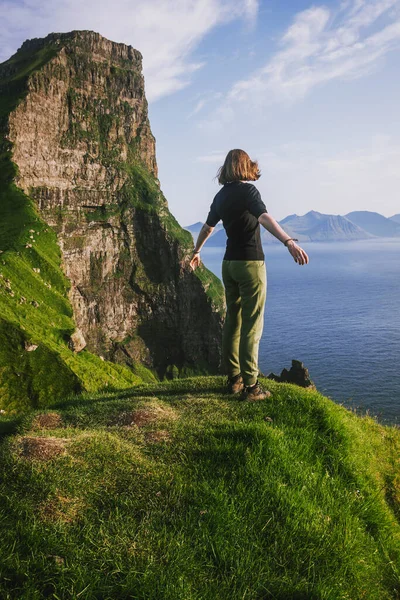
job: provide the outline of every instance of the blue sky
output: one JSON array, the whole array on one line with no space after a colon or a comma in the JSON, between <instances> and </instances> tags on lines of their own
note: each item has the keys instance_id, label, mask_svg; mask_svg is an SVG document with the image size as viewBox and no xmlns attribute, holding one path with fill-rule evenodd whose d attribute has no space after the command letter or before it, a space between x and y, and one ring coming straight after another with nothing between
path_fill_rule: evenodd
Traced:
<instances>
[{"instance_id":1,"label":"blue sky","mask_svg":"<svg viewBox=\"0 0 400 600\"><path fill-rule=\"evenodd\" d=\"M292 213L302 214L312 209L327 213L344 214L353 210L371 210L390 216L400 210L400 0L338 0L327 2L260 0L116 0L26 0L22 2L0 0L0 60L6 60L26 38L41 37L52 31L69 31L73 29L92 29L113 40L130 44L142 52L152 129L157 141L157 156L161 185L173 213L183 225L205 220L210 202L219 188L213 177L230 148L242 148L259 161L263 175L257 185L270 212L278 219Z\"/></svg>"}]
</instances>

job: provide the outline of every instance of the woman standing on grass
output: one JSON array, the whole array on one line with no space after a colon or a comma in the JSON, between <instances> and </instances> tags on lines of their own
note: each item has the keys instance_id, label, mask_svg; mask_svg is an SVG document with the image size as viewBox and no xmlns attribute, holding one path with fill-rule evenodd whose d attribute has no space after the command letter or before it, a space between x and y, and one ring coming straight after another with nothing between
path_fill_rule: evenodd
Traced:
<instances>
[{"instance_id":1,"label":"woman standing on grass","mask_svg":"<svg viewBox=\"0 0 400 600\"><path fill-rule=\"evenodd\" d=\"M297 240L288 236L273 217L269 215L257 188L249 182L258 180L261 175L257 161L252 161L246 152L235 148L227 154L224 164L218 171L218 181L223 187L214 198L206 221L199 234L190 264L193 270L200 265L200 250L218 222L222 220L227 236L227 244L222 266L222 275L225 291L227 310L223 333L222 350L222 359L224 371L228 376L228 391L235 394L242 392L243 398L250 400L261 400L271 395L258 384L258 350L263 328L263 319L266 296L266 271L260 235L260 224L286 246L297 264L302 265L309 263L309 259L305 251L295 243Z\"/></svg>"}]
</instances>

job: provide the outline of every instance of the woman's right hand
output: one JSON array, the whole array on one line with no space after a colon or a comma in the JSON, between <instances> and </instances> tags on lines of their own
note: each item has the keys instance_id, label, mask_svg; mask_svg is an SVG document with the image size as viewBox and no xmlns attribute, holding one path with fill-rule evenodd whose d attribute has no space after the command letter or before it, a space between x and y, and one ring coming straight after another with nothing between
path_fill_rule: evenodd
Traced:
<instances>
[{"instance_id":1,"label":"woman's right hand","mask_svg":"<svg viewBox=\"0 0 400 600\"><path fill-rule=\"evenodd\" d=\"M309 258L307 254L301 247L297 245L294 241L291 240L287 242L287 246L290 253L297 264L301 265L308 264L309 262Z\"/></svg>"},{"instance_id":2,"label":"woman's right hand","mask_svg":"<svg viewBox=\"0 0 400 600\"><path fill-rule=\"evenodd\" d=\"M194 270L200 266L201 262L200 253L194 253L191 260L189 264L193 271Z\"/></svg>"}]
</instances>

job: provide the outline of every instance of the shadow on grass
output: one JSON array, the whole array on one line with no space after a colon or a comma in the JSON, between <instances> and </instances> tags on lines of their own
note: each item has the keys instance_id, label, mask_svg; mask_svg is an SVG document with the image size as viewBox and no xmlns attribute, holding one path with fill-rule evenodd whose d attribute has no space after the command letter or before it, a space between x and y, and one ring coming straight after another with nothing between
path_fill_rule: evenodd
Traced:
<instances>
[{"instance_id":1,"label":"shadow on grass","mask_svg":"<svg viewBox=\"0 0 400 600\"><path fill-rule=\"evenodd\" d=\"M198 397L206 396L212 394L221 394L228 396L225 391L223 384L215 382L215 384L209 384L195 387L191 381L186 384L177 385L159 384L151 384L120 390L102 390L105 395L100 395L93 398L83 396L74 396L52 404L48 407L61 409L79 406L87 406L96 403L132 398L150 397L153 396L156 398L163 397L170 397L182 395L191 395L195 394Z\"/></svg>"},{"instance_id":2,"label":"shadow on grass","mask_svg":"<svg viewBox=\"0 0 400 600\"><path fill-rule=\"evenodd\" d=\"M18 430L23 420L23 416L19 416L9 420L0 421L0 445L7 436L14 435Z\"/></svg>"},{"instance_id":3,"label":"shadow on grass","mask_svg":"<svg viewBox=\"0 0 400 600\"><path fill-rule=\"evenodd\" d=\"M309 591L305 592L299 592L290 590L282 592L283 591L274 591L273 589L268 593L257 596L257 600L320 600L321 596L320 595L316 595Z\"/></svg>"},{"instance_id":4,"label":"shadow on grass","mask_svg":"<svg viewBox=\"0 0 400 600\"><path fill-rule=\"evenodd\" d=\"M147 397L161 398L175 397L193 395L197 398L206 397L212 394L224 394L228 399L233 397L225 394L225 389L221 377L216 377L214 382L206 381L203 385L199 385L192 380L179 380L167 383L151 384L145 384L125 389L111 389L107 388L102 390L95 397L91 397L85 393L81 394L68 396L62 400L58 400L40 409L32 409L26 412L19 414L13 418L4 418L4 420L0 420L0 445L5 438L18 432L28 414L35 412L45 412L56 409L61 410L66 410L79 407L84 408L88 408L96 404L104 403L127 399L133 399Z\"/></svg>"},{"instance_id":5,"label":"shadow on grass","mask_svg":"<svg viewBox=\"0 0 400 600\"><path fill-rule=\"evenodd\" d=\"M396 478L396 474L395 470L392 474L386 475L385 480L385 498L393 513L398 523L400 524L400 505L398 499L400 495L400 481Z\"/></svg>"}]
</instances>

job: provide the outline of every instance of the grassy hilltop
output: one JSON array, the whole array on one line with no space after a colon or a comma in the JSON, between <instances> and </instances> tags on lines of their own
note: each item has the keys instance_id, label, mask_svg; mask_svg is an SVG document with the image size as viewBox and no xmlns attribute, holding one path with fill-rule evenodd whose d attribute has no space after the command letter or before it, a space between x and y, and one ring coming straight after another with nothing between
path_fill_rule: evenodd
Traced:
<instances>
[{"instance_id":1,"label":"grassy hilltop","mask_svg":"<svg viewBox=\"0 0 400 600\"><path fill-rule=\"evenodd\" d=\"M317 393L287 384L264 382L273 392L271 400L248 404L224 393L222 377L202 377L165 383L143 385L117 392L72 397L40 414L37 410L22 417L3 416L1 421L0 536L0 597L6 599L139 599L154 600L369 599L382 600L399 597L400 543L400 482L399 469L400 431L379 425L369 417L359 417Z\"/></svg>"}]
</instances>

